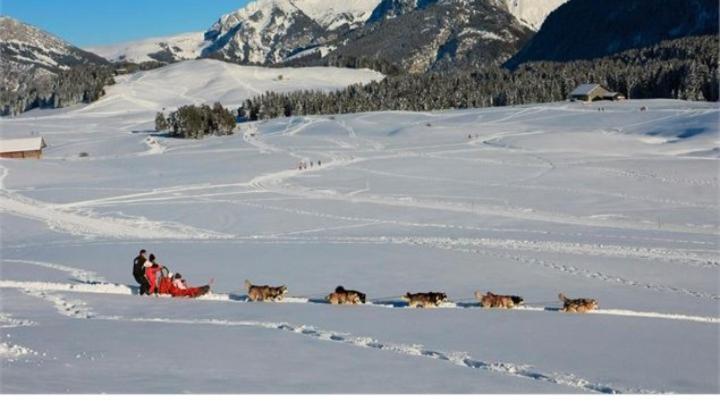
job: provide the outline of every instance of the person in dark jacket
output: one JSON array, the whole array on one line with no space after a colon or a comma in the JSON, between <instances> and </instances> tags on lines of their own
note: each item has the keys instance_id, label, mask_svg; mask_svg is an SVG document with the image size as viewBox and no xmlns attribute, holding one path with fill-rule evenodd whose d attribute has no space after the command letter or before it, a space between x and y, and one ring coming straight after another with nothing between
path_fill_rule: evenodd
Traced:
<instances>
[{"instance_id":1,"label":"person in dark jacket","mask_svg":"<svg viewBox=\"0 0 720 401\"><path fill-rule=\"evenodd\" d=\"M134 260L133 263L133 276L138 284L140 284L139 294L142 295L148 294L149 283L148 282L145 273L145 266L148 261L146 255L146 250L142 249Z\"/></svg>"}]
</instances>

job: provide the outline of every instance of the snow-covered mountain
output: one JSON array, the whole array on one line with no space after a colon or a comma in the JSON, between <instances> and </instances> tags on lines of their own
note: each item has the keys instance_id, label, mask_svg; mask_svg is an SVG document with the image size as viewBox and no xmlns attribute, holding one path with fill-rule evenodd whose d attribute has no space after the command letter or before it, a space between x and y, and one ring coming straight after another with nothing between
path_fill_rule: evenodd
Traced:
<instances>
[{"instance_id":1,"label":"snow-covered mountain","mask_svg":"<svg viewBox=\"0 0 720 401\"><path fill-rule=\"evenodd\" d=\"M388 19L391 19L411 12L420 9L424 8L431 4L435 3L439 0L381 0L377 7L373 11L369 19L369 22L373 23Z\"/></svg>"},{"instance_id":2,"label":"snow-covered mountain","mask_svg":"<svg viewBox=\"0 0 720 401\"><path fill-rule=\"evenodd\" d=\"M191 32L170 36L149 38L140 40L108 45L96 46L86 48L86 50L99 55L111 61L125 61L138 63L151 61L172 62L198 58L208 43L204 39L204 32Z\"/></svg>"},{"instance_id":3,"label":"snow-covered mountain","mask_svg":"<svg viewBox=\"0 0 720 401\"><path fill-rule=\"evenodd\" d=\"M532 30L511 14L502 0L383 0L375 10L366 26L350 34L349 38L338 44L338 48L327 56L329 64L343 66L351 65L356 67L371 66L390 73L395 72L421 73L432 69L473 68L483 65L500 63L511 57L532 35Z\"/></svg>"},{"instance_id":4,"label":"snow-covered mountain","mask_svg":"<svg viewBox=\"0 0 720 401\"><path fill-rule=\"evenodd\" d=\"M326 29L331 30L336 30L345 27L353 29L359 27L367 21L373 11L378 5L381 0L294 0L293 3L307 15Z\"/></svg>"},{"instance_id":5,"label":"snow-covered mountain","mask_svg":"<svg viewBox=\"0 0 720 401\"><path fill-rule=\"evenodd\" d=\"M202 55L241 63L256 64L268 64L277 63L296 52L325 43L339 33L356 28L363 24L377 4L379 0L358 0L352 1L330 0L257 0L250 3L243 8L222 16L205 34L205 38L210 44L203 50Z\"/></svg>"},{"instance_id":6,"label":"snow-covered mountain","mask_svg":"<svg viewBox=\"0 0 720 401\"><path fill-rule=\"evenodd\" d=\"M718 35L718 23L720 12L717 0L602 0L573 0L562 5L548 17L540 30L507 64L510 68L529 61L564 61L597 58L635 48L649 47L662 41L675 39L687 36L708 35Z\"/></svg>"},{"instance_id":7,"label":"snow-covered mountain","mask_svg":"<svg viewBox=\"0 0 720 401\"><path fill-rule=\"evenodd\" d=\"M476 57L497 59L510 57L507 51L517 50L514 42L525 40L526 33L519 34L519 26L536 31L549 13L566 0L255 0L244 7L222 16L204 33L191 33L104 46L93 47L88 49L114 61L130 61L134 62L155 61L170 62L201 57L217 58L242 64L274 64L291 61L305 63L309 60L325 59L329 54L336 66L347 62L347 52L331 54L339 47L351 50L353 60L360 58L378 60L378 54L395 53L397 48L412 52L418 51L418 46L411 44L420 40L423 48L443 48L441 57L458 49L462 53L501 38L514 44L502 52L486 52ZM430 53L407 55L413 58L428 59ZM382 48L376 49L370 45L383 43ZM409 14L417 14L404 19L399 18ZM483 14L482 22L476 17ZM367 53L356 54L358 49ZM356 65L355 61L350 61L348 65Z\"/></svg>"},{"instance_id":8,"label":"snow-covered mountain","mask_svg":"<svg viewBox=\"0 0 720 401\"><path fill-rule=\"evenodd\" d=\"M502 6L526 26L536 31L538 30L547 16L554 10L569 0L491 0L495 5ZM449 4L456 3L459 5L470 3L466 0L381 0L368 21L375 22L382 20L391 19L418 10L422 10L434 4Z\"/></svg>"},{"instance_id":9,"label":"snow-covered mountain","mask_svg":"<svg viewBox=\"0 0 720 401\"><path fill-rule=\"evenodd\" d=\"M569 0L501 0L504 1L509 11L520 21L536 31L540 29L541 25L549 14L563 4Z\"/></svg>"},{"instance_id":10,"label":"snow-covered mountain","mask_svg":"<svg viewBox=\"0 0 720 401\"><path fill-rule=\"evenodd\" d=\"M5 16L0 16L0 91L0 115L17 114L35 106L54 107L60 104L68 104L93 98L102 90L102 86L91 94L85 90L90 86L95 87L98 82L102 82L107 78L92 74L79 73L73 75L73 79L65 79L62 86L58 84L58 74L78 66L108 65L108 61L94 54L84 51L57 37L38 28Z\"/></svg>"},{"instance_id":11,"label":"snow-covered mountain","mask_svg":"<svg viewBox=\"0 0 720 401\"><path fill-rule=\"evenodd\" d=\"M205 39L212 43L203 52L203 56L218 58L245 64L269 64L279 62L297 48L303 48L314 42L325 31L322 27L298 8L289 0L257 0L234 12L222 16L205 34Z\"/></svg>"},{"instance_id":12,"label":"snow-covered mountain","mask_svg":"<svg viewBox=\"0 0 720 401\"><path fill-rule=\"evenodd\" d=\"M36 27L5 16L0 16L0 48L2 55L0 62L4 66L9 64L22 69L39 68L49 71L54 72L70 68L72 66L82 64L106 64L107 61L96 55L82 50L55 36Z\"/></svg>"}]
</instances>

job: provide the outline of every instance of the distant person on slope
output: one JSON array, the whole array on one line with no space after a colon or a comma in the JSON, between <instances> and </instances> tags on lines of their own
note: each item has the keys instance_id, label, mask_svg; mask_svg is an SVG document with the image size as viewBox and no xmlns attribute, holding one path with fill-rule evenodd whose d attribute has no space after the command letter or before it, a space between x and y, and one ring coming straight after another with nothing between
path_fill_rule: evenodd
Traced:
<instances>
[{"instance_id":1,"label":"distant person on slope","mask_svg":"<svg viewBox=\"0 0 720 401\"><path fill-rule=\"evenodd\" d=\"M149 266L145 267L145 275L147 279L149 287L147 293L150 295L157 293L158 288L157 287L158 282L157 277L158 273L162 270L162 266L156 263L155 260L156 259L154 254L150 254L148 262Z\"/></svg>"},{"instance_id":2,"label":"distant person on slope","mask_svg":"<svg viewBox=\"0 0 720 401\"><path fill-rule=\"evenodd\" d=\"M145 266L147 262L146 251L145 249L141 249L139 253L135 258L133 262L133 276L138 284L140 284L139 295L146 295L148 288L148 284L147 280L145 276Z\"/></svg>"}]
</instances>

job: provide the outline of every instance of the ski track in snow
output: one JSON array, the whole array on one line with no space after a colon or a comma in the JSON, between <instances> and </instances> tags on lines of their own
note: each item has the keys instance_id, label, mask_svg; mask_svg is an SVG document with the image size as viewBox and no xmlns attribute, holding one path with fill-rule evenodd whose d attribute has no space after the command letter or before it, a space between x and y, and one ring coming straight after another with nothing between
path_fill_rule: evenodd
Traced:
<instances>
[{"instance_id":1,"label":"ski track in snow","mask_svg":"<svg viewBox=\"0 0 720 401\"><path fill-rule=\"evenodd\" d=\"M54 230L83 236L102 236L116 238L179 239L183 238L214 239L231 239L232 235L202 230L174 223L152 222L143 218L123 219L93 216L91 212L78 209L126 202L163 199L178 199L178 193L190 191L203 191L205 197L208 190L235 187L249 187L261 192L270 192L312 199L330 199L343 201L362 202L392 206L424 208L475 214L485 214L558 223L620 228L647 229L656 227L647 224L600 220L589 217L578 217L531 210L484 205L474 202L469 206L463 203L403 197L399 198L377 195L365 195L363 190L342 194L335 191L319 191L286 183L287 179L303 174L301 170L289 169L260 175L246 183L213 185L203 184L165 188L147 192L56 205L41 202L3 190L3 196L0 200L0 211L44 221ZM339 157L335 154L325 153L325 158L331 160L312 171L331 169L372 160L390 159L409 156L401 151L390 154L372 157ZM250 124L244 140L262 153L285 153L300 160L308 158L291 151L275 147L257 137L257 124ZM290 120L281 135L291 136L324 119L304 119L295 127L290 128L294 120ZM166 147L153 138L147 138L148 154L164 153ZM693 227L664 225L663 231L706 232L703 227ZM343 122L340 126L347 131L350 138L357 138L353 129ZM550 170L555 168L552 162L537 156L529 155L549 165ZM8 174L8 169L3 167L0 186L4 187L4 179ZM353 167L364 171L386 175L391 173ZM159 194L172 193L170 198L156 198ZM685 202L684 206L707 207ZM404 224L396 221L382 221L387 223ZM423 153L411 153L410 156L421 156ZM664 201L636 197L641 200ZM431 156L444 151L425 154ZM564 189L547 187L555 191ZM517 113L526 113L529 108ZM497 134L497 138L508 136ZM490 140L483 138L485 144ZM720 264L714 260L713 265Z\"/></svg>"},{"instance_id":2,"label":"ski track in snow","mask_svg":"<svg viewBox=\"0 0 720 401\"><path fill-rule=\"evenodd\" d=\"M86 319L125 322L185 325L208 325L224 327L246 327L276 330L325 341L372 350L381 351L407 356L427 358L445 362L458 367L481 370L516 378L545 382L593 393L614 394L629 393L656 394L661 392L653 390L617 387L609 384L596 383L572 374L553 372L544 372L530 365L524 364L481 360L471 356L464 352L451 352L431 350L420 344L400 344L382 341L369 337L359 337L344 333L320 329L306 325L295 325L284 322L256 321L246 320L196 319L146 318L98 315L83 301L65 299L59 295L45 291L25 289L26 294L50 302L61 315L75 319ZM13 345L12 352L22 354L35 352ZM0 356L5 356L3 351L8 347L3 343L0 347Z\"/></svg>"},{"instance_id":3,"label":"ski track in snow","mask_svg":"<svg viewBox=\"0 0 720 401\"><path fill-rule=\"evenodd\" d=\"M404 198L400 199L376 194L370 195L365 195L361 193L343 194L337 192L319 191L286 183L285 179L300 175L301 171L289 170L284 173L280 172L267 175L258 189L294 196L300 196L310 199L319 199L358 202L391 206L406 207L457 212L482 215L491 215L510 218L564 224L644 230L654 230L658 228L654 225L642 222L610 221L602 221L589 216L574 216L557 213L519 208L502 207L477 203L469 204L454 202L412 198ZM401 152L372 157L355 157L339 159L332 154L324 154L332 161L314 170L323 170L341 167L345 167L362 162L420 156L423 154L413 153L408 154ZM715 230L710 230L700 227L693 227L665 224L663 230L673 232L698 233L706 233L715 234ZM254 136L245 136L246 140L259 148L271 148L273 152L283 152L302 160L303 158L291 152L280 149L261 141ZM306 123L298 127L295 131L301 130L311 123ZM555 168L552 163L542 159L546 163L550 163L550 168ZM670 200L666 203L676 203Z\"/></svg>"},{"instance_id":4,"label":"ski track in snow","mask_svg":"<svg viewBox=\"0 0 720 401\"><path fill-rule=\"evenodd\" d=\"M33 295L54 293L59 292L113 295L136 295L138 291L137 287L113 283L72 283L0 280L0 289L17 289ZM681 321L710 324L720 324L720 317L698 316L656 312L649 312L614 309L601 309L593 313L622 317L638 317ZM217 302L249 303L247 296L230 293L210 293L194 300L200 301ZM321 299L289 296L277 303L292 303L331 307L328 303ZM377 307L395 309L407 309L407 303L397 300L374 301L370 300L367 304L356 307ZM476 309L483 310L477 302L449 302L441 306L442 309ZM559 308L549 307L522 306L508 311L510 313L516 310L550 313L559 313ZM82 315L87 312L81 308L72 308L68 310L67 305L63 304L59 306L65 309L71 315ZM161 296L160 298L173 299L168 296Z\"/></svg>"},{"instance_id":5,"label":"ski track in snow","mask_svg":"<svg viewBox=\"0 0 720 401\"><path fill-rule=\"evenodd\" d=\"M92 271L47 262L26 260L10 259L3 259L2 262L26 264L39 266L67 273L74 278L83 283L99 283L107 281L103 277Z\"/></svg>"},{"instance_id":6,"label":"ski track in snow","mask_svg":"<svg viewBox=\"0 0 720 401\"><path fill-rule=\"evenodd\" d=\"M202 184L158 189L154 191L71 203L62 205L43 205L27 198L5 199L0 204L0 209L40 220L50 208L56 216L45 216L47 221L62 221L58 228L66 228L70 233L82 234L83 230L75 226L89 226L89 220L80 225L81 219L90 219L90 217L66 213L62 215L60 211L85 207L109 205L115 202L132 199L141 200L145 197L166 193L176 194L183 192L238 187L249 187L256 190L306 198L368 203L389 206L408 207L483 215L488 215L563 224L643 230L657 230L657 225L643 222L612 221L585 216L564 215L559 213L489 205L474 202L470 204L436 200L385 196L376 194L368 195L361 191L344 194L333 191L320 191L287 183L288 179L304 174L307 170L287 169L260 175L244 183L214 185ZM153 223L154 229L152 235L136 229L130 230L117 227L120 222L116 221L111 231L108 219L103 219L104 230L97 229L91 234L125 238L132 231L136 236L171 237L193 236L198 238L211 237L219 239L233 237L225 234L207 232L189 227L179 227L171 232L162 229L165 223ZM348 166L362 162L420 156L421 153L392 152L381 156L367 157L355 157L339 156L335 153L322 153L327 162L321 167L313 168L313 172ZM283 153L300 160L307 160L308 156L279 148L259 139L257 124L251 124L242 138L261 153ZM665 224L661 230L671 232L704 233L716 234L713 229ZM280 135L294 135L321 120L317 119L303 119L302 123L291 129L289 124ZM648 199L622 195L630 199L656 201L687 206L704 207L708 206L667 200ZM125 225L142 224L143 220L121 222ZM158 145L148 152L165 151ZM554 165L545 159L540 159L552 169ZM554 191L564 189L547 187ZM377 171L376 174L391 174ZM31 205L40 206L31 209Z\"/></svg>"},{"instance_id":7,"label":"ski track in snow","mask_svg":"<svg viewBox=\"0 0 720 401\"><path fill-rule=\"evenodd\" d=\"M0 195L0 211L46 223L51 230L87 237L131 238L162 239L189 239L232 238L230 235L200 229L176 223L151 221L144 218L124 219L94 216L90 213L73 212L56 207L57 205L38 201L18 194L2 191Z\"/></svg>"},{"instance_id":8,"label":"ski track in snow","mask_svg":"<svg viewBox=\"0 0 720 401\"><path fill-rule=\"evenodd\" d=\"M61 315L68 317L80 319L89 319L94 317L95 315L90 307L85 302L78 300L69 300L55 293L36 289L26 288L22 290L27 295L42 299L50 302Z\"/></svg>"}]
</instances>

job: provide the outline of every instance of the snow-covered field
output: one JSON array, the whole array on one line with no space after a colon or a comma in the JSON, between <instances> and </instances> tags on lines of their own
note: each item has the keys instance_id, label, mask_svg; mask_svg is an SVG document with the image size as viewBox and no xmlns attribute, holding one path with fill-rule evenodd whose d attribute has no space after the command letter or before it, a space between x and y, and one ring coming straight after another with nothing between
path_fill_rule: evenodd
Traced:
<instances>
[{"instance_id":1,"label":"snow-covered field","mask_svg":"<svg viewBox=\"0 0 720 401\"><path fill-rule=\"evenodd\" d=\"M199 101L237 103L250 94L284 85L332 86L347 71L321 69L312 79L286 71L257 69L255 81L222 71L224 64L208 61L183 63L125 78L101 101L78 109L30 113L0 122L3 139L39 131L49 144L41 161L0 161L2 234L0 382L2 392L218 393L395 392L570 393L581 392L719 392L720 353L718 158L720 144L717 104L659 100L584 105L567 103L425 113L387 112L337 116L299 117L240 125L236 135L192 141L153 135L152 118L158 108ZM131 260L141 247L156 253L160 261L198 285L214 278L213 293L199 300L138 297L131 274ZM242 281L289 286L289 298L281 304L247 303ZM516 310L485 310L471 299L475 290L523 295L528 305ZM446 291L453 302L437 309L407 309L398 298L407 291ZM370 304L353 307L331 306L318 301L339 284L367 292ZM561 290L570 297L597 297L601 308L595 313L574 316L556 311ZM195 64L211 71L191 77L178 70ZM301 172L296 166L303 160L315 166ZM272 82L279 73L290 78Z\"/></svg>"}]
</instances>

